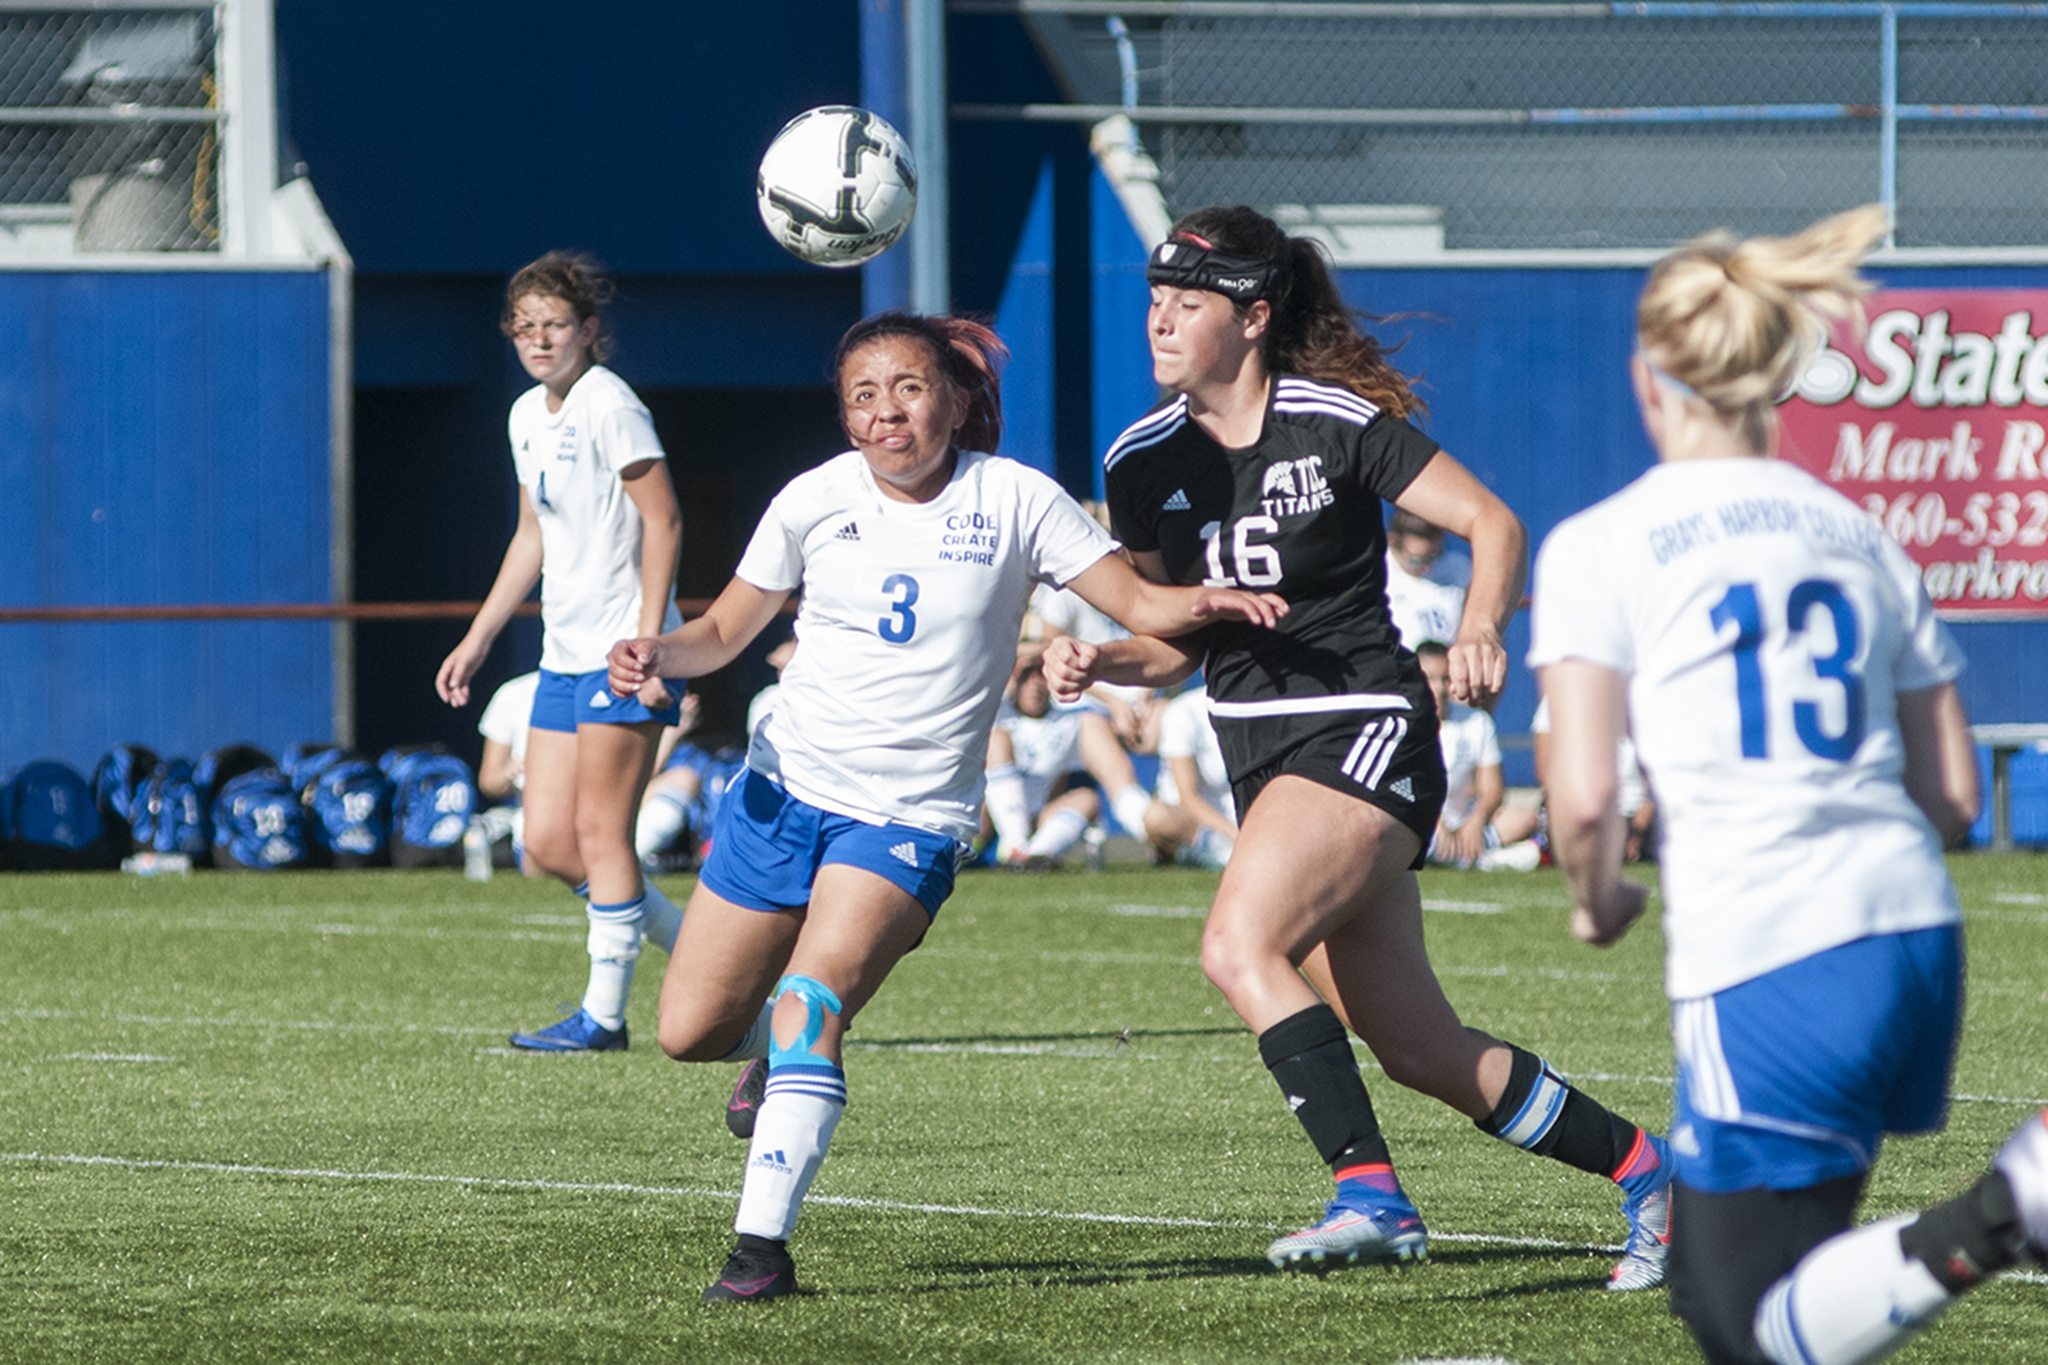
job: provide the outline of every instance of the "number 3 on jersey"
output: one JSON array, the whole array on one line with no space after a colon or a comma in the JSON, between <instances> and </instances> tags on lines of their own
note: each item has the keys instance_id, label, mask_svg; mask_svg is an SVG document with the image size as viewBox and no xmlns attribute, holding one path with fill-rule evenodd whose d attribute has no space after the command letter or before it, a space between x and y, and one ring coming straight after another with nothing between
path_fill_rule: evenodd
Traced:
<instances>
[{"instance_id":1,"label":"number 3 on jersey","mask_svg":"<svg viewBox=\"0 0 2048 1365\"><path fill-rule=\"evenodd\" d=\"M919 598L919 585L914 577L900 573L891 575L882 583L882 591L897 597L890 605L892 615L878 619L878 633L882 639L893 644L903 644L911 639L918 624L912 608Z\"/></svg>"},{"instance_id":2,"label":"number 3 on jersey","mask_svg":"<svg viewBox=\"0 0 2048 1365\"><path fill-rule=\"evenodd\" d=\"M1278 550L1272 545L1254 541L1254 535L1275 536L1279 530L1278 522L1270 516L1247 516L1229 524L1231 551L1229 558L1234 570L1226 567L1223 542L1225 527L1220 524L1205 528L1208 571L1204 587L1271 587L1280 583L1283 571Z\"/></svg>"},{"instance_id":3,"label":"number 3 on jersey","mask_svg":"<svg viewBox=\"0 0 2048 1365\"><path fill-rule=\"evenodd\" d=\"M1862 741L1866 726L1863 678L1854 665L1862 634L1854 608L1839 584L1825 579L1807 579L1794 586L1785 604L1785 633L1796 639L1806 634L1816 608L1825 611L1834 632L1834 650L1828 654L1808 657L1814 676L1841 688L1842 722L1839 732L1831 733L1824 726L1819 703L1809 700L1795 701L1791 709L1795 732L1806 749L1820 758L1838 761L1850 759ZM1761 654L1767 631L1755 583L1733 583L1709 616L1717 631L1733 622L1736 628L1733 645L1742 756L1747 759L1769 758L1769 701Z\"/></svg>"}]
</instances>

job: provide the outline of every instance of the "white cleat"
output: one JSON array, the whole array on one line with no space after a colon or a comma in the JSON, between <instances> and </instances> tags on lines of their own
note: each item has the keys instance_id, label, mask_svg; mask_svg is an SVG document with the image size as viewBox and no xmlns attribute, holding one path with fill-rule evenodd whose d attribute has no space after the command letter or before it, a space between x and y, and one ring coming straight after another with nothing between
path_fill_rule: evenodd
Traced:
<instances>
[{"instance_id":1,"label":"white cleat","mask_svg":"<svg viewBox=\"0 0 2048 1365\"><path fill-rule=\"evenodd\" d=\"M2025 1121L1994 1158L1994 1167L2006 1177L2018 1211L2022 1233L2036 1258L2048 1263L2048 1109Z\"/></svg>"},{"instance_id":2,"label":"white cleat","mask_svg":"<svg viewBox=\"0 0 2048 1365\"><path fill-rule=\"evenodd\" d=\"M1422 1261L1427 1257L1427 1235L1418 1213L1405 1200L1382 1207L1363 1208L1332 1202L1318 1223L1275 1240L1267 1249L1267 1259L1277 1268L1325 1269L1334 1263Z\"/></svg>"}]
</instances>

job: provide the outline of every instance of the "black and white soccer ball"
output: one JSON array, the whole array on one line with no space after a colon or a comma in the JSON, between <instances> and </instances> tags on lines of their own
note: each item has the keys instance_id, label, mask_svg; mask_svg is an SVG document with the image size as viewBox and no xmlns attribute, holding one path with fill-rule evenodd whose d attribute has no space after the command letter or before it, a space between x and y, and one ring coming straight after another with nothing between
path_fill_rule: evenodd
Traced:
<instances>
[{"instance_id":1,"label":"black and white soccer ball","mask_svg":"<svg viewBox=\"0 0 2048 1365\"><path fill-rule=\"evenodd\" d=\"M851 267L871 259L892 245L906 230L916 205L916 177L906 142L893 126L873 112L850 106L832 105L809 109L786 124L771 143L761 161L757 181L757 207L769 233L781 246L807 262L832 268Z\"/></svg>"}]
</instances>

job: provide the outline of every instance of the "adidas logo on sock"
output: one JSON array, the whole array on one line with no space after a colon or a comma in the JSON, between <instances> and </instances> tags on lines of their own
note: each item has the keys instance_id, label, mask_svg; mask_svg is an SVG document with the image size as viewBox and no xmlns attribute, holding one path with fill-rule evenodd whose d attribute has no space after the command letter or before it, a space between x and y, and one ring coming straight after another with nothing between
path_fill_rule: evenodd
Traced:
<instances>
[{"instance_id":1,"label":"adidas logo on sock","mask_svg":"<svg viewBox=\"0 0 2048 1365\"><path fill-rule=\"evenodd\" d=\"M1182 511L1191 510L1191 504L1184 489L1177 488L1165 501L1162 505L1161 511Z\"/></svg>"},{"instance_id":2,"label":"adidas logo on sock","mask_svg":"<svg viewBox=\"0 0 2048 1365\"><path fill-rule=\"evenodd\" d=\"M905 841L889 849L890 854L914 869L918 866L917 849L913 843Z\"/></svg>"},{"instance_id":3,"label":"adidas logo on sock","mask_svg":"<svg viewBox=\"0 0 2048 1365\"><path fill-rule=\"evenodd\" d=\"M768 1168L786 1174L793 1173L793 1167L789 1164L783 1151L777 1150L770 1152L764 1152L754 1158L752 1165Z\"/></svg>"},{"instance_id":4,"label":"adidas logo on sock","mask_svg":"<svg viewBox=\"0 0 2048 1365\"><path fill-rule=\"evenodd\" d=\"M1290 1113L1296 1112L1308 1101L1303 1097L1292 1095L1287 1095L1287 1103Z\"/></svg>"},{"instance_id":5,"label":"adidas logo on sock","mask_svg":"<svg viewBox=\"0 0 2048 1365\"><path fill-rule=\"evenodd\" d=\"M1405 776L1390 785L1389 790L1393 793L1411 802L1415 801L1415 796L1411 780Z\"/></svg>"},{"instance_id":6,"label":"adidas logo on sock","mask_svg":"<svg viewBox=\"0 0 2048 1365\"><path fill-rule=\"evenodd\" d=\"M859 542L861 538L856 522L851 520L835 531L833 539L843 541Z\"/></svg>"}]
</instances>

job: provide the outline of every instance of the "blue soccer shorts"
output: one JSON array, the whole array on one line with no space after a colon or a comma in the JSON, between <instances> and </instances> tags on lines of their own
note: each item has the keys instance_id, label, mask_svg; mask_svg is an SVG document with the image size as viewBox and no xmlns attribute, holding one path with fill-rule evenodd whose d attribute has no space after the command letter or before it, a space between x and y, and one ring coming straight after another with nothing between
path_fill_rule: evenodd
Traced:
<instances>
[{"instance_id":1,"label":"blue soccer shorts","mask_svg":"<svg viewBox=\"0 0 2048 1365\"><path fill-rule=\"evenodd\" d=\"M632 697L621 698L610 691L606 670L577 674L563 674L541 669L530 719L532 728L573 734L580 724L630 724L653 722L668 725L677 724L686 684L680 679L664 679L671 697L668 706L653 711Z\"/></svg>"},{"instance_id":2,"label":"blue soccer shorts","mask_svg":"<svg viewBox=\"0 0 2048 1365\"><path fill-rule=\"evenodd\" d=\"M840 863L874 873L908 893L933 917L953 890L961 846L945 834L897 823L875 825L810 806L749 767L729 785L714 822L711 849L699 874L700 883L735 906L762 911L778 911L808 905L819 869Z\"/></svg>"},{"instance_id":3,"label":"blue soccer shorts","mask_svg":"<svg viewBox=\"0 0 2048 1365\"><path fill-rule=\"evenodd\" d=\"M1961 926L1944 926L1904 933L1876 935L1825 951L1708 997L1673 1002L1673 1023L1679 1073L1672 1142L1679 1179L1693 1189L1716 1194L1759 1188L1797 1190L1868 1170L1885 1134L1934 1131L1945 1122L1948 1086L1961 1022L1964 962Z\"/></svg>"}]
</instances>

